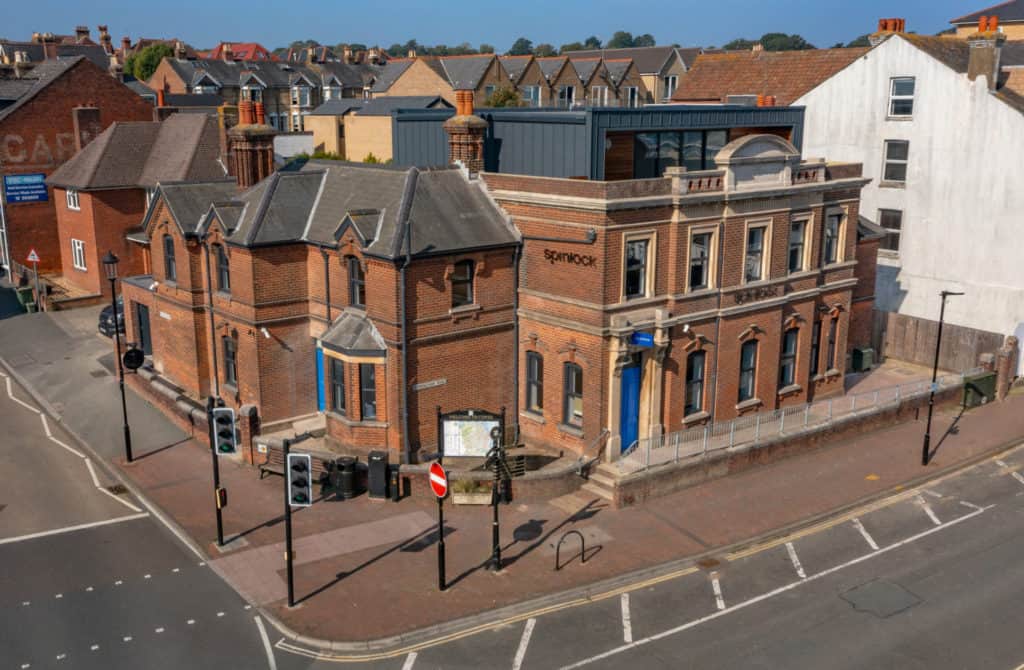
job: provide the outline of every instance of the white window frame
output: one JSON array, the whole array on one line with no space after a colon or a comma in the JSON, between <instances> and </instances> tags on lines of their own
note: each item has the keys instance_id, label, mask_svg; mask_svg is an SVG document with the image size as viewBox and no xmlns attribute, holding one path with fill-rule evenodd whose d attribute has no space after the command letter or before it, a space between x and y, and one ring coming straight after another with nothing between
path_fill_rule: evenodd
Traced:
<instances>
[{"instance_id":1,"label":"white window frame","mask_svg":"<svg viewBox=\"0 0 1024 670\"><path fill-rule=\"evenodd\" d=\"M628 86L624 88L625 94L625 106L628 108L639 108L640 104L639 95L639 90L637 86Z\"/></svg>"},{"instance_id":2,"label":"white window frame","mask_svg":"<svg viewBox=\"0 0 1024 670\"><path fill-rule=\"evenodd\" d=\"M303 128L303 116L299 111L295 111L291 113L291 132L301 132Z\"/></svg>"},{"instance_id":3,"label":"white window frame","mask_svg":"<svg viewBox=\"0 0 1024 670\"><path fill-rule=\"evenodd\" d=\"M916 77L909 76L890 77L890 85L888 107L888 115L890 118L903 119L908 119L912 118L916 91ZM897 81L906 81L908 80L913 83L914 92L909 95L898 95L894 92ZM909 100L911 104L911 112L908 114L898 114L893 111L894 102L899 101L904 101Z\"/></svg>"},{"instance_id":4,"label":"white window frame","mask_svg":"<svg viewBox=\"0 0 1024 670\"><path fill-rule=\"evenodd\" d=\"M309 86L299 85L291 86L291 100L293 106L303 107L307 107L311 106L311 90Z\"/></svg>"},{"instance_id":5,"label":"white window frame","mask_svg":"<svg viewBox=\"0 0 1024 670\"><path fill-rule=\"evenodd\" d=\"M741 284L756 284L770 279L770 263L772 243L771 220L748 221L744 229L743 246L743 258ZM760 277L751 281L747 279L746 261L748 252L750 230L762 227L764 231L762 236Z\"/></svg>"},{"instance_id":6,"label":"white window frame","mask_svg":"<svg viewBox=\"0 0 1024 670\"><path fill-rule=\"evenodd\" d=\"M657 234L653 231L644 231L624 234L621 253L622 273L620 298L622 302L647 299L655 295L656 261L656 246ZM627 274L627 251L629 242L646 241L647 245L644 269L644 283L642 295L627 296L626 292Z\"/></svg>"},{"instance_id":7,"label":"white window frame","mask_svg":"<svg viewBox=\"0 0 1024 670\"><path fill-rule=\"evenodd\" d=\"M332 86L323 86L323 101L336 100L341 100L343 97L343 90L341 86Z\"/></svg>"},{"instance_id":8,"label":"white window frame","mask_svg":"<svg viewBox=\"0 0 1024 670\"><path fill-rule=\"evenodd\" d=\"M85 253L85 244L83 240L71 239L72 258L72 262L74 269L82 271L87 271L87 267Z\"/></svg>"},{"instance_id":9,"label":"white window frame","mask_svg":"<svg viewBox=\"0 0 1024 670\"><path fill-rule=\"evenodd\" d=\"M560 85L558 92L558 101L560 108L564 103L564 108L568 109L573 107L575 103L575 85Z\"/></svg>"},{"instance_id":10,"label":"white window frame","mask_svg":"<svg viewBox=\"0 0 1024 670\"><path fill-rule=\"evenodd\" d=\"M690 230L687 244L686 257L686 283L687 291L702 291L716 288L717 264L717 247L718 239L717 232L718 228L715 224L706 226L695 227ZM691 275L693 240L696 235L710 234L708 254L706 265L707 281L704 287L694 287L691 282Z\"/></svg>"},{"instance_id":11,"label":"white window frame","mask_svg":"<svg viewBox=\"0 0 1024 670\"><path fill-rule=\"evenodd\" d=\"M218 88L216 85L208 84L201 84L196 86L192 90L193 94L218 94Z\"/></svg>"},{"instance_id":12,"label":"white window frame","mask_svg":"<svg viewBox=\"0 0 1024 670\"><path fill-rule=\"evenodd\" d=\"M845 208L838 207L834 207L827 210L824 214L821 227L822 234L821 243L821 265L823 268L842 263L845 258L844 250L845 246L846 227L847 213ZM838 223L836 241L836 256L834 260L830 261L826 258L825 239L825 234L830 220L834 217L838 217Z\"/></svg>"},{"instance_id":13,"label":"white window frame","mask_svg":"<svg viewBox=\"0 0 1024 670\"><path fill-rule=\"evenodd\" d=\"M263 87L258 85L248 85L248 84L242 87L242 99L257 103L255 102L263 103Z\"/></svg>"},{"instance_id":14,"label":"white window frame","mask_svg":"<svg viewBox=\"0 0 1024 670\"><path fill-rule=\"evenodd\" d=\"M881 254L893 256L898 256L902 238L902 229L905 218L903 210L888 208L879 208L877 221L879 226L885 229L887 235L896 236L896 249L887 249L881 246L879 250ZM883 212L894 212L900 215L900 228L890 228L883 225Z\"/></svg>"},{"instance_id":15,"label":"white window frame","mask_svg":"<svg viewBox=\"0 0 1024 670\"><path fill-rule=\"evenodd\" d=\"M786 238L786 264L787 274L795 274L806 271L810 268L811 245L811 238L809 234L813 227L813 216L805 215L806 216L792 217L789 232ZM790 235L794 225L803 225L803 235L800 267L795 270L790 269L789 265L790 257L790 248L791 244Z\"/></svg>"},{"instance_id":16,"label":"white window frame","mask_svg":"<svg viewBox=\"0 0 1024 670\"><path fill-rule=\"evenodd\" d=\"M599 107L602 106L607 106L608 102L608 86L593 86L591 89L591 106Z\"/></svg>"},{"instance_id":17,"label":"white window frame","mask_svg":"<svg viewBox=\"0 0 1024 670\"><path fill-rule=\"evenodd\" d=\"M79 193L76 189L68 188L66 191L66 205L69 210L80 211L80 202Z\"/></svg>"},{"instance_id":18,"label":"white window frame","mask_svg":"<svg viewBox=\"0 0 1024 670\"><path fill-rule=\"evenodd\" d=\"M905 185L909 170L909 140L893 139L886 139L883 145L883 166L880 180L882 184L894 184ZM890 163L897 165L903 164L904 168L904 178L900 180L889 179L886 177L887 167ZM889 159L889 152L890 146L895 144L905 144L907 148L907 159Z\"/></svg>"},{"instance_id":19,"label":"white window frame","mask_svg":"<svg viewBox=\"0 0 1024 670\"><path fill-rule=\"evenodd\" d=\"M540 85L529 85L521 87L523 94L523 100L527 103L527 107L540 107L542 102L542 91Z\"/></svg>"},{"instance_id":20,"label":"white window frame","mask_svg":"<svg viewBox=\"0 0 1024 670\"><path fill-rule=\"evenodd\" d=\"M667 75L662 79L663 87L663 99L668 100L671 98L678 84L678 75Z\"/></svg>"}]
</instances>

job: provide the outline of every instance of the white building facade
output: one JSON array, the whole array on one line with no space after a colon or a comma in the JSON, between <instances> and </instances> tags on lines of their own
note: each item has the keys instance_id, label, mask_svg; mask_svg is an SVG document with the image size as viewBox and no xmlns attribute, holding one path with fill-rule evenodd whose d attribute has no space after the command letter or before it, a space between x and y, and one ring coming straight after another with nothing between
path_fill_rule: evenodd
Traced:
<instances>
[{"instance_id":1,"label":"white building facade","mask_svg":"<svg viewBox=\"0 0 1024 670\"><path fill-rule=\"evenodd\" d=\"M896 33L793 103L806 107L803 154L864 164L864 176L873 179L862 191L862 214L891 231L879 254L876 294L876 309L937 321L941 289L963 291L967 295L948 300L945 320L964 326L1004 334L1024 334L1024 167L1024 107L1019 96L990 90L987 76L968 77L974 50L964 39L915 36Z\"/></svg>"}]
</instances>

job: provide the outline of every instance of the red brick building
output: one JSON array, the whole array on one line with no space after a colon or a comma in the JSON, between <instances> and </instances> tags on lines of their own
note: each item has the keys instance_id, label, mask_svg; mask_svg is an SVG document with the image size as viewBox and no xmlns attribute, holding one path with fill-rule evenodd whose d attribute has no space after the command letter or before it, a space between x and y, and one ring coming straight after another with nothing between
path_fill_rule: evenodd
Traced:
<instances>
[{"instance_id":1,"label":"red brick building","mask_svg":"<svg viewBox=\"0 0 1024 670\"><path fill-rule=\"evenodd\" d=\"M114 122L81 151L55 171L47 180L54 193L60 243L61 269L64 280L72 284L87 297L109 296L109 287L99 260L110 249L120 258L120 272L127 276L150 273L146 247L128 242L128 234L137 231L158 185L164 183L207 181L226 177L226 157L221 156L217 117L203 114L173 114L163 121Z\"/></svg>"},{"instance_id":2,"label":"red brick building","mask_svg":"<svg viewBox=\"0 0 1024 670\"><path fill-rule=\"evenodd\" d=\"M152 119L153 108L134 92L84 57L68 60L48 60L25 70L21 64L0 65L0 176L23 175L48 176L113 121L142 121ZM41 272L59 272L61 268L61 250L53 191L47 187L45 199L20 202L7 191L0 206L0 265L10 268L11 262L22 263L33 246L41 257L40 268Z\"/></svg>"}]
</instances>

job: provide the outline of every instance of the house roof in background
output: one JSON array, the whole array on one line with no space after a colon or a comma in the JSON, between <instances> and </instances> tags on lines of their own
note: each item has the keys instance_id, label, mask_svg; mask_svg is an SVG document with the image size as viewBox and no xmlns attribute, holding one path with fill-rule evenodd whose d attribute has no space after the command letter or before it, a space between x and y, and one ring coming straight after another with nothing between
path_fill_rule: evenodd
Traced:
<instances>
[{"instance_id":1,"label":"house roof in background","mask_svg":"<svg viewBox=\"0 0 1024 670\"><path fill-rule=\"evenodd\" d=\"M441 106L446 107L452 106L440 96L384 96L361 103L361 108L358 112L358 116L389 116L397 109L424 109Z\"/></svg>"},{"instance_id":2,"label":"house roof in background","mask_svg":"<svg viewBox=\"0 0 1024 670\"><path fill-rule=\"evenodd\" d=\"M484 54L480 55L474 55L447 57L441 57L437 59L443 69L443 75L451 85L454 90L473 90L477 88L481 80L496 57L492 54ZM424 59L430 64L432 57L428 57Z\"/></svg>"},{"instance_id":3,"label":"house roof in background","mask_svg":"<svg viewBox=\"0 0 1024 670\"><path fill-rule=\"evenodd\" d=\"M777 105L788 105L869 51L867 47L774 52L764 51L740 51L712 54L704 53L697 57L692 68L681 80L672 98L673 102L726 102L729 95L775 95Z\"/></svg>"},{"instance_id":4,"label":"house roof in background","mask_svg":"<svg viewBox=\"0 0 1024 670\"><path fill-rule=\"evenodd\" d=\"M57 59L67 59L79 56L84 56L99 67L105 70L110 67L110 57L105 51L103 47L92 43L57 43L55 46ZM13 63L15 51L23 51L27 53L30 62L39 63L46 60L44 47L42 43L30 42L0 41L0 52L8 54Z\"/></svg>"},{"instance_id":5,"label":"house roof in background","mask_svg":"<svg viewBox=\"0 0 1024 670\"><path fill-rule=\"evenodd\" d=\"M365 104L361 99L337 99L326 101L310 113L311 116L341 116L351 111L358 110Z\"/></svg>"},{"instance_id":6,"label":"house roof in background","mask_svg":"<svg viewBox=\"0 0 1024 670\"><path fill-rule=\"evenodd\" d=\"M20 93L13 103L0 110L0 121L2 121L31 100L39 93L74 67L87 62L85 57L79 56L68 60L47 60L36 65L20 79L14 80L6 80L0 79L0 87L4 87L7 91L6 95ZM12 81L18 81L16 85L5 86ZM31 86L24 85L29 81L33 82ZM90 63L88 67L95 66Z\"/></svg>"},{"instance_id":7,"label":"house roof in background","mask_svg":"<svg viewBox=\"0 0 1024 670\"><path fill-rule=\"evenodd\" d=\"M500 63L513 83L517 83L524 73L533 57L532 55L523 55L519 56L507 55L497 57Z\"/></svg>"},{"instance_id":8,"label":"house roof in background","mask_svg":"<svg viewBox=\"0 0 1024 670\"><path fill-rule=\"evenodd\" d=\"M660 72L665 65L678 49L671 46L656 46L652 47L639 47L629 48L584 50L565 53L571 58L580 58L597 57L606 59L629 59L633 61L641 74L651 74Z\"/></svg>"},{"instance_id":9,"label":"house roof in background","mask_svg":"<svg viewBox=\"0 0 1024 670\"><path fill-rule=\"evenodd\" d=\"M386 92L395 81L411 66L415 59L392 59L387 62L376 78L373 86L371 90L374 92Z\"/></svg>"},{"instance_id":10,"label":"house roof in background","mask_svg":"<svg viewBox=\"0 0 1024 670\"><path fill-rule=\"evenodd\" d=\"M951 24L960 25L975 23L983 16L994 16L998 17L1000 23L1024 21L1024 0L1011 0L949 20Z\"/></svg>"},{"instance_id":11,"label":"house roof in background","mask_svg":"<svg viewBox=\"0 0 1024 670\"><path fill-rule=\"evenodd\" d=\"M568 60L567 56L554 56L550 57L544 57L536 59L543 75L549 82L555 78Z\"/></svg>"}]
</instances>

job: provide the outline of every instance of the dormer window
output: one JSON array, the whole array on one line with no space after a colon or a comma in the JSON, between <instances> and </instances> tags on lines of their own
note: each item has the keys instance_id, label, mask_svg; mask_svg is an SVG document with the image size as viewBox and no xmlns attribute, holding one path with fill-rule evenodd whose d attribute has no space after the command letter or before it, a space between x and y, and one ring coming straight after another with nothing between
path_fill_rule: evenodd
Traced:
<instances>
[{"instance_id":1,"label":"dormer window","mask_svg":"<svg viewBox=\"0 0 1024 670\"><path fill-rule=\"evenodd\" d=\"M257 84L243 86L241 90L242 95L242 99L256 103L263 103L263 88Z\"/></svg>"},{"instance_id":2,"label":"dormer window","mask_svg":"<svg viewBox=\"0 0 1024 670\"><path fill-rule=\"evenodd\" d=\"M292 105L303 107L307 107L311 105L310 98L310 87L303 85L297 85L292 87L291 92L291 97Z\"/></svg>"},{"instance_id":3,"label":"dormer window","mask_svg":"<svg viewBox=\"0 0 1024 670\"><path fill-rule=\"evenodd\" d=\"M335 84L330 85L325 85L323 88L323 93L324 101L335 100L340 100L342 97L342 87Z\"/></svg>"}]
</instances>

